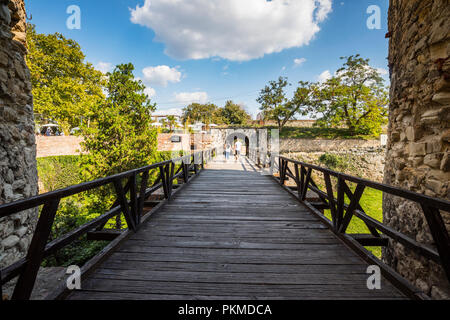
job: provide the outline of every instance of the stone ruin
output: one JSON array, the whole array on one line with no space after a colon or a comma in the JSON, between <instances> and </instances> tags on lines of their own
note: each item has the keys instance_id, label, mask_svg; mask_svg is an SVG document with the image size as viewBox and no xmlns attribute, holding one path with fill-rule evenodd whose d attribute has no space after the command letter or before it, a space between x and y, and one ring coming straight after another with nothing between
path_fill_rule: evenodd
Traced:
<instances>
[{"instance_id":1,"label":"stone ruin","mask_svg":"<svg viewBox=\"0 0 450 320\"><path fill-rule=\"evenodd\" d=\"M36 195L38 191L37 182L36 155L33 112L33 103L31 91L30 73L25 62L25 57L27 52L26 39L26 14L23 0L0 0L0 205ZM37 216L37 209L31 209L0 220L0 267L5 267L16 261L25 255L29 245Z\"/></svg>"},{"instance_id":2,"label":"stone ruin","mask_svg":"<svg viewBox=\"0 0 450 320\"><path fill-rule=\"evenodd\" d=\"M421 0L390 0L389 27L390 46L389 61L391 76L391 100L389 122L389 136L384 183L400 187L437 198L450 199L450 10L450 0L425 1ZM385 261L426 293L436 299L448 299L450 291L447 279L441 267L435 263L419 256L397 243L391 243L384 253ZM419 206L396 197L385 195L383 207L384 211L384 222L421 243L432 245L433 241L427 223ZM450 214L442 212L447 229L450 229Z\"/></svg>"}]
</instances>

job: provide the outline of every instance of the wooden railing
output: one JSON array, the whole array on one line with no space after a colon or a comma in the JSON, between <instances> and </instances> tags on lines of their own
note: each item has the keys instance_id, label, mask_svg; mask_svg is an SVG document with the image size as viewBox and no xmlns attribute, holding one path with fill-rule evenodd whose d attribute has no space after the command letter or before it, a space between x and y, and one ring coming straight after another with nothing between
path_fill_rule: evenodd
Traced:
<instances>
[{"instance_id":1,"label":"wooden railing","mask_svg":"<svg viewBox=\"0 0 450 320\"><path fill-rule=\"evenodd\" d=\"M0 218L10 216L21 211L43 206L26 257L0 271L0 298L2 285L19 276L12 296L12 300L25 300L30 298L33 290L38 272L44 258L53 254L87 234L89 240L113 240L120 237L125 237L130 232L136 232L140 226L154 211L144 212L144 204L146 199L158 190L162 188L166 201L170 200L174 192L173 180L180 179L186 184L200 172L204 167L215 155L215 149L197 152L183 157L154 164L108 177L59 190L0 206ZM112 185L117 198L110 210L89 222L59 238L48 243L49 238L61 199L66 198L84 192L93 190L108 185ZM123 214L129 229L114 234L104 228L109 220ZM148 186L149 175L152 170L159 171L159 176L152 186ZM94 266L88 261L81 271L87 271ZM116 244L106 246L100 254L102 256ZM165 201L153 208L158 209ZM174 169L179 165L178 171Z\"/></svg>"},{"instance_id":2,"label":"wooden railing","mask_svg":"<svg viewBox=\"0 0 450 320\"><path fill-rule=\"evenodd\" d=\"M332 230L368 261L379 265L386 275L393 281L421 298L425 298L419 291L401 277L392 269L363 247L367 246L388 246L390 240L400 243L420 255L441 265L450 283L450 238L440 211L450 212L450 201L434 198L399 188L337 172L328 169L294 160L281 156L262 156L254 149L250 154L253 161L262 165L272 165L279 173L279 177L274 177L282 186L319 217ZM429 227L434 243L433 247L421 243L371 217L365 212L360 203L361 199L366 188L370 188L414 202L420 206ZM370 233L364 234L351 234L347 233L350 222L356 218L362 220L367 227ZM323 180L321 184L325 190L321 190L317 181L313 179L314 172ZM307 197L308 190L314 193L316 198L312 201ZM294 180L295 186L289 187L285 186L287 180ZM324 214L324 210L329 210L331 219L327 218ZM356 185L353 192L348 183ZM349 203L345 203L345 195L349 199ZM336 181L332 184L332 178Z\"/></svg>"}]
</instances>

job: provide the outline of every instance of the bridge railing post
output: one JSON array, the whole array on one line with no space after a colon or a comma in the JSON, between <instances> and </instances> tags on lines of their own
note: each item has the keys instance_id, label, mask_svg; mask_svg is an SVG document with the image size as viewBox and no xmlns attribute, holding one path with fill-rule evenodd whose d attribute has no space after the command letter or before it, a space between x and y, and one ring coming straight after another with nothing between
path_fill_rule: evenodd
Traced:
<instances>
[{"instance_id":1,"label":"bridge railing post","mask_svg":"<svg viewBox=\"0 0 450 320\"><path fill-rule=\"evenodd\" d=\"M57 198L44 205L39 218L26 258L27 262L24 269L21 273L19 277L12 296L12 300L29 300L31 296L35 283L36 278L41 264L44 257L44 250L51 232L52 227L59 205L60 199Z\"/></svg>"},{"instance_id":2,"label":"bridge railing post","mask_svg":"<svg viewBox=\"0 0 450 320\"><path fill-rule=\"evenodd\" d=\"M144 171L141 178L141 183L139 192L138 211L137 209L136 225L140 225L143 212L144 205L146 194L147 187L148 185L149 171Z\"/></svg>"}]
</instances>

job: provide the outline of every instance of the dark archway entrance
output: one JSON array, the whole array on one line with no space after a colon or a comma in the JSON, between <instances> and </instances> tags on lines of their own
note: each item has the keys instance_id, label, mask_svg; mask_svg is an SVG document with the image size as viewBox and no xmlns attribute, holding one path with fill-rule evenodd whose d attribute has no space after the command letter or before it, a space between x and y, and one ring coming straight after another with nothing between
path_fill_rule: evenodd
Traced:
<instances>
[{"instance_id":1,"label":"dark archway entrance","mask_svg":"<svg viewBox=\"0 0 450 320\"><path fill-rule=\"evenodd\" d=\"M237 132L230 134L225 140L226 145L228 143L233 147L237 141L238 140L239 140L244 144L246 149L245 152L245 156L249 157L248 156L250 155L250 140L248 136L246 134L238 132Z\"/></svg>"},{"instance_id":2,"label":"dark archway entrance","mask_svg":"<svg viewBox=\"0 0 450 320\"><path fill-rule=\"evenodd\" d=\"M249 157L250 153L250 142L248 137L245 137L246 154L247 157Z\"/></svg>"}]
</instances>

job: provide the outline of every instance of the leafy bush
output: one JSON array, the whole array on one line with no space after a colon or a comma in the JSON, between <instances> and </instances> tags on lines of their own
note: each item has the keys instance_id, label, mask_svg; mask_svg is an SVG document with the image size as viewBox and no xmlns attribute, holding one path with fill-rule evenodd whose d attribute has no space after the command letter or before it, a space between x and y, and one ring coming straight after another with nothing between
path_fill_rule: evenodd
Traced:
<instances>
[{"instance_id":1,"label":"leafy bush","mask_svg":"<svg viewBox=\"0 0 450 320\"><path fill-rule=\"evenodd\" d=\"M95 190L82 193L61 200L59 207L53 226L49 241L57 239L94 219L108 210L115 198L109 187L105 186ZM54 156L56 157L38 158L38 171L40 180L45 190L40 190L47 192L82 183L81 174L82 169L79 165L80 156ZM81 266L97 254L108 242L104 241L88 241L85 236L58 251L44 260L43 267L76 265ZM157 152L155 156L155 162L161 162L176 157L180 156L184 153L181 151L176 153L168 152ZM105 228L123 228L127 226L123 215L119 219L113 218L106 224ZM151 173L149 179L149 183L153 183L156 179L157 171Z\"/></svg>"},{"instance_id":2,"label":"leafy bush","mask_svg":"<svg viewBox=\"0 0 450 320\"><path fill-rule=\"evenodd\" d=\"M69 186L78 184L82 182L79 170L79 156L55 156L53 157L37 158L37 166L40 183L43 188L41 188L40 193L48 192L64 188Z\"/></svg>"},{"instance_id":3,"label":"leafy bush","mask_svg":"<svg viewBox=\"0 0 450 320\"><path fill-rule=\"evenodd\" d=\"M62 200L57 214L55 219L50 237L50 241L55 240L95 218L98 214L90 212L89 209L84 207L81 202L78 202L77 199L68 198ZM76 265L81 266L99 252L107 243L106 241L88 241L85 236L61 249L43 261L43 266L47 267L54 266L61 266L66 267L72 265Z\"/></svg>"},{"instance_id":4,"label":"leafy bush","mask_svg":"<svg viewBox=\"0 0 450 320\"><path fill-rule=\"evenodd\" d=\"M343 171L349 168L350 164L350 162L347 158L333 154L325 153L319 157L319 162L323 164L328 168L332 170L336 170Z\"/></svg>"}]
</instances>

